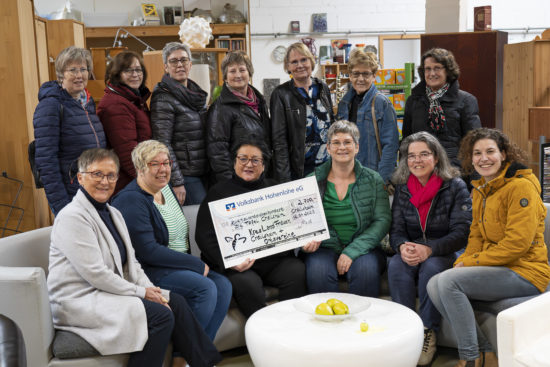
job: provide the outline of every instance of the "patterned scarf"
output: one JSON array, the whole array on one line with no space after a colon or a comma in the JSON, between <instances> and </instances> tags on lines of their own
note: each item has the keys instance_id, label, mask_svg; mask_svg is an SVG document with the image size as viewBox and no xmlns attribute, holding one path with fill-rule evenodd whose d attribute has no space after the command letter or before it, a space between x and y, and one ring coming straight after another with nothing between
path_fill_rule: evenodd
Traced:
<instances>
[{"instance_id":1,"label":"patterned scarf","mask_svg":"<svg viewBox=\"0 0 550 367\"><path fill-rule=\"evenodd\" d=\"M259 115L259 101L256 95L250 86L248 86L247 91L247 95L245 96L240 93L234 89L232 88L226 83L227 88L240 100L248 106L253 110Z\"/></svg>"},{"instance_id":2,"label":"patterned scarf","mask_svg":"<svg viewBox=\"0 0 550 367\"><path fill-rule=\"evenodd\" d=\"M448 91L449 85L447 82L443 87L436 91L432 91L427 85L426 88L426 94L430 103L428 114L429 114L429 123L431 128L434 132L438 132L443 130L445 126L446 117L439 101L440 98Z\"/></svg>"},{"instance_id":3,"label":"patterned scarf","mask_svg":"<svg viewBox=\"0 0 550 367\"><path fill-rule=\"evenodd\" d=\"M432 201L442 185L443 181L440 177L433 173L424 187L415 175L410 174L407 184L408 189L412 196L409 201L418 209L420 217L420 222L423 230L425 230L427 217Z\"/></svg>"}]
</instances>

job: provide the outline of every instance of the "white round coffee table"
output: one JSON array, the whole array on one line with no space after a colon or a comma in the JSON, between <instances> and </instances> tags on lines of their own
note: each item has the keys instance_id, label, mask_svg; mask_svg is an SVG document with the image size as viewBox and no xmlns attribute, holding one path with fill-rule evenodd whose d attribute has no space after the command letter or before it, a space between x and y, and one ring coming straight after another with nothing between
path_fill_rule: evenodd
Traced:
<instances>
[{"instance_id":1,"label":"white round coffee table","mask_svg":"<svg viewBox=\"0 0 550 367\"><path fill-rule=\"evenodd\" d=\"M340 366L353 367L357 366L416 367L423 343L423 324L418 315L409 309L396 303L374 298L367 298L372 303L369 308L340 322L326 322L317 320L312 316L296 310L293 300L279 302L264 308L253 314L246 323L245 334L248 351L255 367L279 367L283 366L318 367ZM360 332L360 324L363 320L369 325L369 331ZM324 293L329 298L338 298L342 294L334 293Z\"/></svg>"}]
</instances>

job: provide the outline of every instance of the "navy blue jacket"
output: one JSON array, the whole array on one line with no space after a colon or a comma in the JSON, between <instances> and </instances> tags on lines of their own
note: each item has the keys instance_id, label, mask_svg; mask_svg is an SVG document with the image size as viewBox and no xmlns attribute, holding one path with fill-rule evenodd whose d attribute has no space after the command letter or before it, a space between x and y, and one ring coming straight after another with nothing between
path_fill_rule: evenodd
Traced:
<instances>
[{"instance_id":1,"label":"navy blue jacket","mask_svg":"<svg viewBox=\"0 0 550 367\"><path fill-rule=\"evenodd\" d=\"M95 105L91 96L84 109L80 102L71 97L60 85L57 81L48 81L41 86L38 97L39 101L34 113L33 120L36 149L36 165L39 170L49 204L55 214L68 204L76 193L79 186L76 176L78 169L77 159L84 150L99 147L106 148L106 140L101 122L95 112Z\"/></svg>"},{"instance_id":2,"label":"navy blue jacket","mask_svg":"<svg viewBox=\"0 0 550 367\"><path fill-rule=\"evenodd\" d=\"M198 258L187 253L178 252L168 248L169 233L163 217L154 204L153 196L140 188L135 178L113 198L112 205L122 213L130 234L131 239L137 258L147 275L153 283L157 284L160 279L174 270L179 269L191 270L202 275L205 269L205 263Z\"/></svg>"},{"instance_id":3,"label":"navy blue jacket","mask_svg":"<svg viewBox=\"0 0 550 367\"><path fill-rule=\"evenodd\" d=\"M400 245L407 241L426 245L431 247L433 256L442 256L450 254L464 247L467 243L472 216L472 202L465 183L461 178L455 178L449 181L444 181L432 202L426 221L425 233L422 229L420 222L420 217L417 209L410 201L411 195L406 184L398 185L395 192L392 207L392 222L390 232L390 245L397 253Z\"/></svg>"}]
</instances>

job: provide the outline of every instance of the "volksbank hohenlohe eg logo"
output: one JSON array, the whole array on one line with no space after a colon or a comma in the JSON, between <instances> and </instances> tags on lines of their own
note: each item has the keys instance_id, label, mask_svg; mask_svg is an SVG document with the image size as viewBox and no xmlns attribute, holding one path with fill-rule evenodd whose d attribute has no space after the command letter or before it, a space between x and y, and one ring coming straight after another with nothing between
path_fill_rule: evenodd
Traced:
<instances>
[{"instance_id":1,"label":"volksbank hohenlohe eg logo","mask_svg":"<svg viewBox=\"0 0 550 367\"><path fill-rule=\"evenodd\" d=\"M225 205L226 211L228 211L228 212L232 210L235 210L236 208L236 206L234 202L226 204Z\"/></svg>"}]
</instances>

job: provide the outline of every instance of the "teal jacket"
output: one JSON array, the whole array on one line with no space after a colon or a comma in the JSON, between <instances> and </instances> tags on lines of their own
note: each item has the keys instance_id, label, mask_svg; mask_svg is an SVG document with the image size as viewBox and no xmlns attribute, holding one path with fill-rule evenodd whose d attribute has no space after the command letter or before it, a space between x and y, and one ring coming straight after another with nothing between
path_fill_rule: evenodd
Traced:
<instances>
[{"instance_id":1,"label":"teal jacket","mask_svg":"<svg viewBox=\"0 0 550 367\"><path fill-rule=\"evenodd\" d=\"M353 235L349 244L345 246L342 244L334 228L329 225L330 238L321 243L321 247L333 249L337 254L344 253L353 260L379 246L381 241L388 232L391 224L391 213L388 195L384 187L384 183L380 175L373 170L362 166L356 159L354 169L356 177L356 181L350 193L352 206L357 223L357 230ZM314 173L317 179L321 198L324 198L324 194L326 189L328 175L331 169L332 162L329 158L329 160L316 168Z\"/></svg>"}]
</instances>

